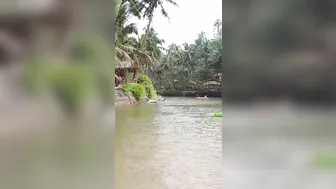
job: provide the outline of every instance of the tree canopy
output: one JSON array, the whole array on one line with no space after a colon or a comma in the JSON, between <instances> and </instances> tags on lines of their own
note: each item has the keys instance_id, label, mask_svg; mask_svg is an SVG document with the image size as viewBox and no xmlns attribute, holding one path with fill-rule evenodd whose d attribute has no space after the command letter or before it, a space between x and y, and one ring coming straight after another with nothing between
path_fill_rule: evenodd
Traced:
<instances>
[{"instance_id":1,"label":"tree canopy","mask_svg":"<svg viewBox=\"0 0 336 189\"><path fill-rule=\"evenodd\" d=\"M160 9L163 16L169 18L168 13L164 7L165 2L177 6L176 2L169 0L164 1L152 0L139 1L135 0L116 0L116 11L116 49L118 58L122 60L128 57L133 61L134 65L140 68L142 72L148 75L152 78L157 89L162 90L181 90L198 89L201 84L211 79L213 75L221 72L222 62L222 22L219 18L213 22L213 29L214 33L212 37L208 38L205 33L201 31L193 43L185 43L182 45L170 44L166 50L163 46L165 41L159 37L159 35L151 25L153 13L156 9ZM130 17L136 17L140 19L148 19L148 24L145 29L144 34L139 36L136 24L128 22Z\"/></svg>"}]
</instances>

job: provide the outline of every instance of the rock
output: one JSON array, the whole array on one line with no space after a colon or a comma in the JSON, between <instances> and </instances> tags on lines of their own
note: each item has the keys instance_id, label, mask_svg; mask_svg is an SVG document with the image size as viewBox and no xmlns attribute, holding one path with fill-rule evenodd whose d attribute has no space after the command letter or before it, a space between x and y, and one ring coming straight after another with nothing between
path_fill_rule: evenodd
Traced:
<instances>
[{"instance_id":1,"label":"rock","mask_svg":"<svg viewBox=\"0 0 336 189\"><path fill-rule=\"evenodd\" d=\"M132 96L127 96L123 93L122 88L115 88L115 103L116 105L129 104L135 103L138 101Z\"/></svg>"}]
</instances>

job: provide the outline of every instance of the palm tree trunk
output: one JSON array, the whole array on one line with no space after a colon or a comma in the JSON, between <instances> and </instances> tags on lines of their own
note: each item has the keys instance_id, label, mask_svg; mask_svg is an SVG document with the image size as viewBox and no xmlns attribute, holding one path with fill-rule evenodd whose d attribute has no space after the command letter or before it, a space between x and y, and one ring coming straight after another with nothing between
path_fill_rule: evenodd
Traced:
<instances>
[{"instance_id":1,"label":"palm tree trunk","mask_svg":"<svg viewBox=\"0 0 336 189\"><path fill-rule=\"evenodd\" d=\"M147 40L151 25L153 17L154 16L150 16L149 19L149 21L147 25L144 37L141 43L141 49L144 50L145 49L146 41Z\"/></svg>"}]
</instances>

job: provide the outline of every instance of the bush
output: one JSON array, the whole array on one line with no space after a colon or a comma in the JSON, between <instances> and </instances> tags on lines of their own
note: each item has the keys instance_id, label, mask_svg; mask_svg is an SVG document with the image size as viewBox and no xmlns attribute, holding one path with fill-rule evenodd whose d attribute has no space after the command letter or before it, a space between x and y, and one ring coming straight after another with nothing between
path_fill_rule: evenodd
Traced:
<instances>
[{"instance_id":1,"label":"bush","mask_svg":"<svg viewBox=\"0 0 336 189\"><path fill-rule=\"evenodd\" d=\"M154 87L150 88L146 88L149 90L147 92L148 98L153 99L157 99L157 92L154 88Z\"/></svg>"},{"instance_id":2,"label":"bush","mask_svg":"<svg viewBox=\"0 0 336 189\"><path fill-rule=\"evenodd\" d=\"M138 77L138 83L146 87L149 86L153 86L153 83L149 77L143 74L140 74Z\"/></svg>"},{"instance_id":3,"label":"bush","mask_svg":"<svg viewBox=\"0 0 336 189\"><path fill-rule=\"evenodd\" d=\"M138 83L127 83L123 84L123 93L127 96L131 95L131 94L138 100L146 96L151 99L155 99L157 98L157 94L155 89L151 80L148 76L141 74L138 78Z\"/></svg>"},{"instance_id":4,"label":"bush","mask_svg":"<svg viewBox=\"0 0 336 189\"><path fill-rule=\"evenodd\" d=\"M146 89L143 85L134 83L130 83L128 84L124 84L123 87L123 91L126 96L129 96L131 94L138 100L139 100L144 97L146 96Z\"/></svg>"},{"instance_id":5,"label":"bush","mask_svg":"<svg viewBox=\"0 0 336 189\"><path fill-rule=\"evenodd\" d=\"M149 96L147 97L151 99L155 99L157 98L157 94L152 81L148 76L141 74L140 74L138 78L138 84L139 84L145 87L146 95Z\"/></svg>"}]
</instances>

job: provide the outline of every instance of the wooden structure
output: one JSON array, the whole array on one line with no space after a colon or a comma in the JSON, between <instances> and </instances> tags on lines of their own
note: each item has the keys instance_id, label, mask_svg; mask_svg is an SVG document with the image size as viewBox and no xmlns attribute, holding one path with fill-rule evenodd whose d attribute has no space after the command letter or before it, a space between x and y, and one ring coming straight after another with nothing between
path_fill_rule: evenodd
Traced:
<instances>
[{"instance_id":1,"label":"wooden structure","mask_svg":"<svg viewBox=\"0 0 336 189\"><path fill-rule=\"evenodd\" d=\"M216 81L219 83L223 82L222 81L222 73L217 73L213 75L211 79L211 80Z\"/></svg>"},{"instance_id":2,"label":"wooden structure","mask_svg":"<svg viewBox=\"0 0 336 189\"><path fill-rule=\"evenodd\" d=\"M123 53L124 54L117 53L116 64L116 68L115 73L116 77L116 86L117 86L124 81L127 82L128 82L128 73L133 73L133 77L132 82L136 82L136 78L137 74L139 71L139 67L134 64L134 62L127 54ZM117 81L118 80L117 77L121 78L121 80Z\"/></svg>"},{"instance_id":3,"label":"wooden structure","mask_svg":"<svg viewBox=\"0 0 336 189\"><path fill-rule=\"evenodd\" d=\"M208 81L202 84L203 89L204 88L209 89L221 90L221 83L216 81Z\"/></svg>"}]
</instances>

